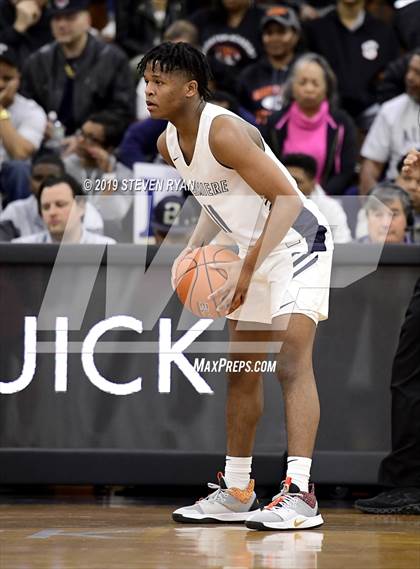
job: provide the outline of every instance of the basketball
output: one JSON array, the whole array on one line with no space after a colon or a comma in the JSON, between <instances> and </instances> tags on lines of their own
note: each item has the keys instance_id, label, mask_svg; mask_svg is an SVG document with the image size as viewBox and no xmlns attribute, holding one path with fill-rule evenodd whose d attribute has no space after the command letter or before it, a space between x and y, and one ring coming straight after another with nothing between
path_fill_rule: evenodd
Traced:
<instances>
[{"instance_id":1,"label":"basketball","mask_svg":"<svg viewBox=\"0 0 420 569\"><path fill-rule=\"evenodd\" d=\"M180 300L188 310L197 316L203 318L217 318L221 315L217 312L215 299L209 299L207 297L223 285L227 277L226 272L219 268L215 269L210 266L213 262L222 263L224 262L229 263L240 259L233 251L218 245L208 245L208 246L197 248L190 252L177 263L175 274L175 283L176 291Z\"/></svg>"}]
</instances>

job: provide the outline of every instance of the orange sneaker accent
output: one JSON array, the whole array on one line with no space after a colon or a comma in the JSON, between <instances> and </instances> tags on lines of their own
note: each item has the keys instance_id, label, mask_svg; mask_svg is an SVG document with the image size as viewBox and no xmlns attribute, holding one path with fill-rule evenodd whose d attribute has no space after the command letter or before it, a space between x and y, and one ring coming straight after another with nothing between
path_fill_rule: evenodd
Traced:
<instances>
[{"instance_id":1,"label":"orange sneaker accent","mask_svg":"<svg viewBox=\"0 0 420 569\"><path fill-rule=\"evenodd\" d=\"M281 502L284 500L284 494L287 494L291 485L292 481L291 477L287 477L283 484L282 490L283 494L274 500L264 508L267 509L271 509L276 506Z\"/></svg>"},{"instance_id":2,"label":"orange sneaker accent","mask_svg":"<svg viewBox=\"0 0 420 569\"><path fill-rule=\"evenodd\" d=\"M234 487L228 488L228 493L242 503L247 503L250 499L254 491L255 481L254 479L251 479L246 489L242 490Z\"/></svg>"}]
</instances>

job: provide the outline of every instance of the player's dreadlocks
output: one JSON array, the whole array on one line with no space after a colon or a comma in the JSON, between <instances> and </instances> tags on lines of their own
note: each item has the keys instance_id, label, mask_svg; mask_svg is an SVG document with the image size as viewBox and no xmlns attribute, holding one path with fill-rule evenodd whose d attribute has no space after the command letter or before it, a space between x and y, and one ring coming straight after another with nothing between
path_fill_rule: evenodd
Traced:
<instances>
[{"instance_id":1,"label":"player's dreadlocks","mask_svg":"<svg viewBox=\"0 0 420 569\"><path fill-rule=\"evenodd\" d=\"M211 96L211 92L208 86L211 74L206 58L200 51L188 43L181 42L175 43L169 42L165 42L148 51L141 60L137 68L140 76L144 75L147 64L151 64L153 71L158 63L162 72L167 73L174 71L182 71L191 79L197 81L199 93L203 99L207 101Z\"/></svg>"}]
</instances>

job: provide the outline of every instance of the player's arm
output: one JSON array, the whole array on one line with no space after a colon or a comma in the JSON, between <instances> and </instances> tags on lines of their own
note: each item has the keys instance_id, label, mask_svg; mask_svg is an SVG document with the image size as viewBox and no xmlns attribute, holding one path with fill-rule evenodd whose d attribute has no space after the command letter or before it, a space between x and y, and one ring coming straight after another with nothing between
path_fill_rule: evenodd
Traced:
<instances>
[{"instance_id":1,"label":"player's arm","mask_svg":"<svg viewBox=\"0 0 420 569\"><path fill-rule=\"evenodd\" d=\"M172 161L166 144L166 130L160 134L157 141L157 148L162 157L168 165L175 167L175 166Z\"/></svg>"},{"instance_id":2,"label":"player's arm","mask_svg":"<svg viewBox=\"0 0 420 569\"><path fill-rule=\"evenodd\" d=\"M302 201L292 185L273 160L262 149L247 125L237 119L224 116L214 120L210 133L209 142L213 154L220 163L236 170L239 174L255 192L269 200L272 205L264 230L253 248L248 251L244 261L244 268L248 269L251 273L258 268L273 248L281 242L298 216L303 206ZM240 209L238 204L238 215L240 215Z\"/></svg>"}]
</instances>

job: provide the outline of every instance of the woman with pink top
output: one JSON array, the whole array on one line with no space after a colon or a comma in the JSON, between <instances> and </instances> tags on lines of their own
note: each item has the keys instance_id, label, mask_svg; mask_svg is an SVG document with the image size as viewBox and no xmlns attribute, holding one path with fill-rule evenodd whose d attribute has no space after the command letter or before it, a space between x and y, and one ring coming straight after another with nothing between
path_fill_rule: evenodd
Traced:
<instances>
[{"instance_id":1,"label":"woman with pink top","mask_svg":"<svg viewBox=\"0 0 420 569\"><path fill-rule=\"evenodd\" d=\"M310 154L317 162L317 181L329 195L342 195L352 182L357 154L356 130L352 120L345 112L337 108L337 95L336 78L330 66L324 58L314 53L307 53L300 57L294 65L284 91L284 105L282 110L272 115L263 131L264 138L279 158L283 155L294 153Z\"/></svg>"}]
</instances>

